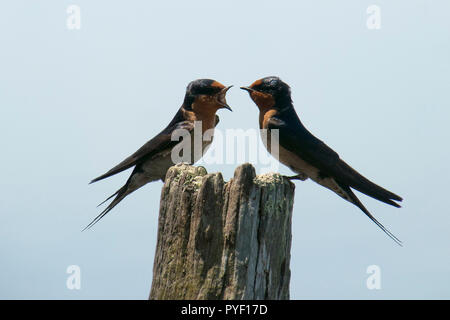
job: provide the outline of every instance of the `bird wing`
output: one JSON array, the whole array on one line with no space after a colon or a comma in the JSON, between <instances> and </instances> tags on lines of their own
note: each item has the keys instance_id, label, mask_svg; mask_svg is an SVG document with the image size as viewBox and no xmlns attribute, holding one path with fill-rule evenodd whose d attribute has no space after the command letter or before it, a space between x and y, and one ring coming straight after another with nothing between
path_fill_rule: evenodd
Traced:
<instances>
[{"instance_id":1,"label":"bird wing","mask_svg":"<svg viewBox=\"0 0 450 320\"><path fill-rule=\"evenodd\" d=\"M286 149L296 154L302 159L320 170L321 175L333 177L338 183L349 186L365 194L388 204L398 207L401 207L391 200L402 201L401 197L375 184L360 174L339 158L338 154L323 142L314 136L299 123L289 125L283 120L275 116L268 120L268 129L279 129L279 134L280 144Z\"/></svg>"},{"instance_id":2,"label":"bird wing","mask_svg":"<svg viewBox=\"0 0 450 320\"><path fill-rule=\"evenodd\" d=\"M315 137L310 133L299 123L289 123L277 117L273 116L267 121L267 128L271 130L278 129L279 131L279 140L282 147L296 154L302 159L320 170L328 172L330 168L334 168L339 160L339 155L324 143Z\"/></svg>"},{"instance_id":3,"label":"bird wing","mask_svg":"<svg viewBox=\"0 0 450 320\"><path fill-rule=\"evenodd\" d=\"M92 180L90 183L93 183L111 176L123 171L137 164L142 161L151 157L163 150L173 147L180 142L178 140L172 141L172 134L175 130L179 130L183 129L192 132L195 124L191 121L181 121L168 126L163 131L153 138L146 143L134 153L130 156L114 167L104 174Z\"/></svg>"}]
</instances>

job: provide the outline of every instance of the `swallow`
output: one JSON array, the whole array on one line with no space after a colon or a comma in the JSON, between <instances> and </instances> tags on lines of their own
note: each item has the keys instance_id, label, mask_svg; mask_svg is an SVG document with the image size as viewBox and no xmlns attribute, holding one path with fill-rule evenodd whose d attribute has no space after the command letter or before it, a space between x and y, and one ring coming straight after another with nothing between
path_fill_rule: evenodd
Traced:
<instances>
[{"instance_id":1,"label":"swallow","mask_svg":"<svg viewBox=\"0 0 450 320\"><path fill-rule=\"evenodd\" d=\"M102 218L129 194L150 182L160 180L164 181L167 170L175 164L172 159L172 150L182 143L182 139L172 141L172 134L180 130L187 130L190 134L186 136L191 140L191 145L194 145L194 129L201 127L202 137L206 130L213 130L219 121L216 111L223 108L233 111L226 102L226 93L232 86L226 87L217 81L209 79L200 79L188 83L183 103L169 124L157 135L146 143L134 153L104 174L94 179L90 183L100 181L132 167L134 169L125 184L118 190L99 205L99 206L114 197L112 201L84 230L90 228ZM212 142L212 138L202 142L201 152L192 152L190 156L190 163L196 163Z\"/></svg>"},{"instance_id":2,"label":"swallow","mask_svg":"<svg viewBox=\"0 0 450 320\"><path fill-rule=\"evenodd\" d=\"M290 87L279 78L274 76L262 78L256 81L248 87L241 87L241 89L246 90L259 109L259 123L260 129L267 129L267 139L263 141L267 149L271 153L271 130L278 129L279 146L278 152L274 156L298 175L287 178L305 180L309 178L315 182L331 190L344 199L355 205L360 209L381 229L398 244L402 244L400 240L375 219L353 192L353 188L375 199L398 208L401 206L394 201L402 201L401 197L373 183L359 173L342 160L337 153L308 131L300 120L293 106Z\"/></svg>"}]
</instances>

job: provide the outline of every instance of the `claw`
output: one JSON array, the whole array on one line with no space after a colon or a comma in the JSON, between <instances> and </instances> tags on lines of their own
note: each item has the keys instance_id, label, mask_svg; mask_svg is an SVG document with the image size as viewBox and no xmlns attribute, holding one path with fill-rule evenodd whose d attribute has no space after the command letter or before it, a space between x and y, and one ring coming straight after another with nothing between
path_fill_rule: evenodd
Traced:
<instances>
[{"instance_id":1,"label":"claw","mask_svg":"<svg viewBox=\"0 0 450 320\"><path fill-rule=\"evenodd\" d=\"M306 174L302 173L300 173L300 174L292 176L286 176L287 179L292 180L299 180L304 181L308 179L308 176Z\"/></svg>"}]
</instances>

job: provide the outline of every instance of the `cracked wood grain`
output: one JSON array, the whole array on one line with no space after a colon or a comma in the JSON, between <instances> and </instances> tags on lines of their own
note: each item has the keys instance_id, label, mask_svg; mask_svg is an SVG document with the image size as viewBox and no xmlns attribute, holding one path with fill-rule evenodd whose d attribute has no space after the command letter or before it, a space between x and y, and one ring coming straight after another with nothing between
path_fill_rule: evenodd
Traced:
<instances>
[{"instance_id":1,"label":"cracked wood grain","mask_svg":"<svg viewBox=\"0 0 450 320\"><path fill-rule=\"evenodd\" d=\"M157 242L150 299L226 299L230 300L247 299L289 299L291 232L291 224L294 193L294 185L286 178L278 174L266 174L256 176L254 168L249 164L244 164L236 168L233 179L225 183L221 173L207 174L206 169L182 164L169 168L161 196Z\"/></svg>"}]
</instances>

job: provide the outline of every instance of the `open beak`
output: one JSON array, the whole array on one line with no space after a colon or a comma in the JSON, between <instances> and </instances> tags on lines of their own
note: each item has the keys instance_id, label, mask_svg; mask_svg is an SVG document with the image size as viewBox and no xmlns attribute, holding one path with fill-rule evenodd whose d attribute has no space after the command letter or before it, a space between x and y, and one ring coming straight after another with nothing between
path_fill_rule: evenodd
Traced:
<instances>
[{"instance_id":1,"label":"open beak","mask_svg":"<svg viewBox=\"0 0 450 320\"><path fill-rule=\"evenodd\" d=\"M231 107L227 104L226 99L226 93L232 86L232 85L222 89L219 94L218 97L218 103L221 107L229 110L232 111Z\"/></svg>"}]
</instances>

